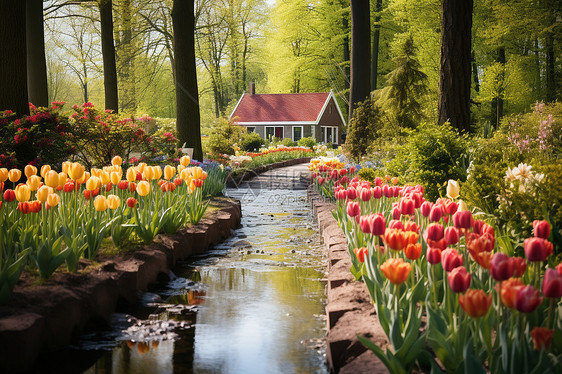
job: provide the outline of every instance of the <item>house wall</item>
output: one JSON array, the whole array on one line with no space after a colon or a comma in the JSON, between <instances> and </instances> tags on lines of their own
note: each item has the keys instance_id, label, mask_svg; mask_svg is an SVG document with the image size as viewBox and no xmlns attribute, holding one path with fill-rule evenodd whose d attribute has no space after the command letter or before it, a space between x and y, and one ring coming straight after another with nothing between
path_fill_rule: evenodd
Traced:
<instances>
[{"instance_id":1,"label":"house wall","mask_svg":"<svg viewBox=\"0 0 562 374\"><path fill-rule=\"evenodd\" d=\"M336 104L333 99L331 99L323 115L320 119L319 123L316 127L316 140L319 142L324 140L321 137L321 133L320 126L338 126L338 144L341 144L341 136L343 124L337 108L336 109Z\"/></svg>"}]
</instances>

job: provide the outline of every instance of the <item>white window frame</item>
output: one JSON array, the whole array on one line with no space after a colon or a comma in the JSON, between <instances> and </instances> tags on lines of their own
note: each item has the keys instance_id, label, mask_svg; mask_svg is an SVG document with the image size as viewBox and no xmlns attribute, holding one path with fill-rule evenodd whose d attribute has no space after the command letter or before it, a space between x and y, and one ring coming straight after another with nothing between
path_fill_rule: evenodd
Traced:
<instances>
[{"instance_id":1,"label":"white window frame","mask_svg":"<svg viewBox=\"0 0 562 374\"><path fill-rule=\"evenodd\" d=\"M334 144L339 144L338 139L339 139L338 135L338 127L336 126L321 126L321 128L324 128L324 135L322 141L326 144L328 143L327 134L327 128L331 128L332 130L332 137L337 141L331 143Z\"/></svg>"},{"instance_id":2,"label":"white window frame","mask_svg":"<svg viewBox=\"0 0 562 374\"><path fill-rule=\"evenodd\" d=\"M305 137L304 136L304 126L292 126L291 136L293 141L298 141L296 140L295 140L295 136L294 129L296 128L300 128L301 130L301 138Z\"/></svg>"},{"instance_id":3,"label":"white window frame","mask_svg":"<svg viewBox=\"0 0 562 374\"><path fill-rule=\"evenodd\" d=\"M282 137L279 139L283 139L284 137L284 126L264 126L264 133L266 140L267 138L267 128L273 128L273 137L275 137L275 129L278 127L282 129Z\"/></svg>"}]
</instances>

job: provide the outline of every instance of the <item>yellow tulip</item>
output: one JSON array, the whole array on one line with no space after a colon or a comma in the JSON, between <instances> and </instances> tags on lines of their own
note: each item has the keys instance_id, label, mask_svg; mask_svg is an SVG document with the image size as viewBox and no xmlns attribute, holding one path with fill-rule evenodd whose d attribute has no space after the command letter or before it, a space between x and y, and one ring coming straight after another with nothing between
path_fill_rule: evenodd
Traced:
<instances>
[{"instance_id":1,"label":"yellow tulip","mask_svg":"<svg viewBox=\"0 0 562 374\"><path fill-rule=\"evenodd\" d=\"M166 165L164 169L164 179L169 180L173 178L175 174L175 167L169 166L171 165Z\"/></svg>"},{"instance_id":2,"label":"yellow tulip","mask_svg":"<svg viewBox=\"0 0 562 374\"><path fill-rule=\"evenodd\" d=\"M40 174L43 178L45 178L45 176L51 169L50 165L44 165L41 167Z\"/></svg>"},{"instance_id":3,"label":"yellow tulip","mask_svg":"<svg viewBox=\"0 0 562 374\"><path fill-rule=\"evenodd\" d=\"M91 171L91 176L100 177L102 170L97 168L92 168Z\"/></svg>"},{"instance_id":4,"label":"yellow tulip","mask_svg":"<svg viewBox=\"0 0 562 374\"><path fill-rule=\"evenodd\" d=\"M97 211L103 211L107 210L108 206L108 202L104 195L97 195L94 201L94 206Z\"/></svg>"},{"instance_id":5,"label":"yellow tulip","mask_svg":"<svg viewBox=\"0 0 562 374\"><path fill-rule=\"evenodd\" d=\"M459 185L457 181L455 180L450 179L449 181L448 179L447 190L447 196L452 199L456 199L459 195Z\"/></svg>"},{"instance_id":6,"label":"yellow tulip","mask_svg":"<svg viewBox=\"0 0 562 374\"><path fill-rule=\"evenodd\" d=\"M129 167L127 170L126 174L126 178L129 182L133 182L136 181L136 175L137 171L135 167Z\"/></svg>"},{"instance_id":7,"label":"yellow tulip","mask_svg":"<svg viewBox=\"0 0 562 374\"><path fill-rule=\"evenodd\" d=\"M114 210L118 208L120 204L120 199L118 196L114 195L108 195L107 199L108 207L112 210Z\"/></svg>"},{"instance_id":8,"label":"yellow tulip","mask_svg":"<svg viewBox=\"0 0 562 374\"><path fill-rule=\"evenodd\" d=\"M185 167L187 167L190 163L190 157L186 155L187 156L182 156L180 159L180 164Z\"/></svg>"},{"instance_id":9,"label":"yellow tulip","mask_svg":"<svg viewBox=\"0 0 562 374\"><path fill-rule=\"evenodd\" d=\"M52 170L47 170L45 177L44 175L45 180L45 184L49 187L56 188L59 184L59 175L56 171Z\"/></svg>"},{"instance_id":10,"label":"yellow tulip","mask_svg":"<svg viewBox=\"0 0 562 374\"><path fill-rule=\"evenodd\" d=\"M146 166L148 167L145 167L142 173L143 174L143 178L149 181L155 178L154 171L154 169L150 167Z\"/></svg>"},{"instance_id":11,"label":"yellow tulip","mask_svg":"<svg viewBox=\"0 0 562 374\"><path fill-rule=\"evenodd\" d=\"M186 167L180 164L180 165L177 166L177 172L179 176L180 174Z\"/></svg>"},{"instance_id":12,"label":"yellow tulip","mask_svg":"<svg viewBox=\"0 0 562 374\"><path fill-rule=\"evenodd\" d=\"M78 180L75 182L83 184L87 182L87 181L90 177L91 176L89 172L85 171L82 177Z\"/></svg>"},{"instance_id":13,"label":"yellow tulip","mask_svg":"<svg viewBox=\"0 0 562 374\"><path fill-rule=\"evenodd\" d=\"M186 181L191 177L192 168L186 168L181 171L180 178Z\"/></svg>"},{"instance_id":14,"label":"yellow tulip","mask_svg":"<svg viewBox=\"0 0 562 374\"><path fill-rule=\"evenodd\" d=\"M121 180L121 176L117 172L113 171L115 172L111 172L110 177L111 182L113 185L117 185L120 181Z\"/></svg>"},{"instance_id":15,"label":"yellow tulip","mask_svg":"<svg viewBox=\"0 0 562 374\"><path fill-rule=\"evenodd\" d=\"M37 169L35 166L31 165L26 165L24 169L24 173L26 176L28 178L33 175L37 175Z\"/></svg>"},{"instance_id":16,"label":"yellow tulip","mask_svg":"<svg viewBox=\"0 0 562 374\"><path fill-rule=\"evenodd\" d=\"M195 190L196 189L195 182L192 178L189 182L189 189L190 193L193 193Z\"/></svg>"},{"instance_id":17,"label":"yellow tulip","mask_svg":"<svg viewBox=\"0 0 562 374\"><path fill-rule=\"evenodd\" d=\"M59 195L55 193L52 193L47 196L47 203L50 207L54 207L58 205L60 200L60 199Z\"/></svg>"},{"instance_id":18,"label":"yellow tulip","mask_svg":"<svg viewBox=\"0 0 562 374\"><path fill-rule=\"evenodd\" d=\"M60 172L58 175L59 180L58 185L60 186L64 186L68 179L67 173L65 172Z\"/></svg>"},{"instance_id":19,"label":"yellow tulip","mask_svg":"<svg viewBox=\"0 0 562 374\"><path fill-rule=\"evenodd\" d=\"M75 162L70 165L68 174L70 178L76 181L81 180L82 178L85 174L85 167L79 163Z\"/></svg>"},{"instance_id":20,"label":"yellow tulip","mask_svg":"<svg viewBox=\"0 0 562 374\"><path fill-rule=\"evenodd\" d=\"M0 183L4 182L8 179L9 173L8 169L6 168L0 168Z\"/></svg>"},{"instance_id":21,"label":"yellow tulip","mask_svg":"<svg viewBox=\"0 0 562 374\"><path fill-rule=\"evenodd\" d=\"M27 183L27 184L31 190L31 191L35 191L39 188L41 183L41 179L39 176L35 175L31 175L28 180Z\"/></svg>"},{"instance_id":22,"label":"yellow tulip","mask_svg":"<svg viewBox=\"0 0 562 374\"><path fill-rule=\"evenodd\" d=\"M90 191L92 191L100 187L101 183L101 181L98 177L94 176L91 176L86 182L86 189Z\"/></svg>"},{"instance_id":23,"label":"yellow tulip","mask_svg":"<svg viewBox=\"0 0 562 374\"><path fill-rule=\"evenodd\" d=\"M193 177L196 179L201 179L202 174L203 170L199 167L194 167L193 170Z\"/></svg>"},{"instance_id":24,"label":"yellow tulip","mask_svg":"<svg viewBox=\"0 0 562 374\"><path fill-rule=\"evenodd\" d=\"M109 173L102 171L99 176L103 185L106 185L110 183L111 181Z\"/></svg>"},{"instance_id":25,"label":"yellow tulip","mask_svg":"<svg viewBox=\"0 0 562 374\"><path fill-rule=\"evenodd\" d=\"M15 191L16 199L20 202L28 201L30 199L31 195L31 191L29 187L25 184L21 184L17 186L16 185Z\"/></svg>"},{"instance_id":26,"label":"yellow tulip","mask_svg":"<svg viewBox=\"0 0 562 374\"><path fill-rule=\"evenodd\" d=\"M53 193L53 189L52 188L45 185L44 185L37 190L36 196L37 200L41 201L43 203L47 201L47 199L48 195Z\"/></svg>"},{"instance_id":27,"label":"yellow tulip","mask_svg":"<svg viewBox=\"0 0 562 374\"><path fill-rule=\"evenodd\" d=\"M137 165L137 170L141 173L143 173L145 168L146 167L147 167L146 163L142 163L142 162Z\"/></svg>"},{"instance_id":28,"label":"yellow tulip","mask_svg":"<svg viewBox=\"0 0 562 374\"><path fill-rule=\"evenodd\" d=\"M154 179L156 180L161 178L162 176L162 168L159 166L154 166L152 167L154 174Z\"/></svg>"},{"instance_id":29,"label":"yellow tulip","mask_svg":"<svg viewBox=\"0 0 562 374\"><path fill-rule=\"evenodd\" d=\"M68 175L72 164L70 161L64 161L62 164L62 171Z\"/></svg>"},{"instance_id":30,"label":"yellow tulip","mask_svg":"<svg viewBox=\"0 0 562 374\"><path fill-rule=\"evenodd\" d=\"M150 183L146 181L140 181L137 185L136 189L137 193L141 196L147 196L150 191Z\"/></svg>"},{"instance_id":31,"label":"yellow tulip","mask_svg":"<svg viewBox=\"0 0 562 374\"><path fill-rule=\"evenodd\" d=\"M20 180L21 176L21 170L17 169L13 169L9 170L9 180L14 183Z\"/></svg>"},{"instance_id":32,"label":"yellow tulip","mask_svg":"<svg viewBox=\"0 0 562 374\"><path fill-rule=\"evenodd\" d=\"M469 210L467 205L466 204L463 200L459 200L458 205L458 210L456 211L465 211Z\"/></svg>"},{"instance_id":33,"label":"yellow tulip","mask_svg":"<svg viewBox=\"0 0 562 374\"><path fill-rule=\"evenodd\" d=\"M112 162L111 160L112 165L121 165L123 160L122 159L121 157L117 155L118 156L113 157Z\"/></svg>"}]
</instances>

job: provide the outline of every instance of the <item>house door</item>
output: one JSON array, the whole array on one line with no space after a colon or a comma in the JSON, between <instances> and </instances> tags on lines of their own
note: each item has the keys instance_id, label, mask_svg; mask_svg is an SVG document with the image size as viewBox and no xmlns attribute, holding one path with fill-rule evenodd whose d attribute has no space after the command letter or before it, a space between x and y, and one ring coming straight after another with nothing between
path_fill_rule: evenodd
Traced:
<instances>
[{"instance_id":1,"label":"house door","mask_svg":"<svg viewBox=\"0 0 562 374\"><path fill-rule=\"evenodd\" d=\"M275 127L275 137L279 139L283 139L284 137L283 131L283 127Z\"/></svg>"}]
</instances>

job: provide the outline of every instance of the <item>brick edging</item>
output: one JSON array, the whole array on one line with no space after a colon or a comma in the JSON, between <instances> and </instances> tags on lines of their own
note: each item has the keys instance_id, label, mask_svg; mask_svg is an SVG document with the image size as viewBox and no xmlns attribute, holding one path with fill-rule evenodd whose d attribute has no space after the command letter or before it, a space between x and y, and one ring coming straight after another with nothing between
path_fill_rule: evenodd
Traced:
<instances>
[{"instance_id":1,"label":"brick edging","mask_svg":"<svg viewBox=\"0 0 562 374\"><path fill-rule=\"evenodd\" d=\"M211 203L220 209L205 215L199 224L183 228L173 235L158 235L153 243L141 246L138 250L113 257L103 262L99 266L85 274L76 274L66 273L59 275L66 280L72 279L80 283L75 287L67 287L52 281L47 284L23 288L16 285L12 299L26 300L28 304L16 302L0 307L0 368L0 372L18 373L30 371L38 357L68 345L89 323L103 321L108 322L111 314L115 312L118 305L136 303L141 291L145 291L150 283L154 283L162 273L167 274L177 261L205 251L211 245L216 244L231 235L231 231L239 226L241 218L241 206L238 200L218 198ZM42 299L45 305L35 305L32 301L37 293L47 293L51 296L48 300Z\"/></svg>"},{"instance_id":2,"label":"brick edging","mask_svg":"<svg viewBox=\"0 0 562 374\"><path fill-rule=\"evenodd\" d=\"M319 195L311 185L308 190L308 196L313 209L313 214L318 223L320 234L326 247L328 258L327 304L326 308L327 322L327 358L331 373L388 373L387 369L375 355L358 341L357 334L365 336L375 340L378 345L387 345L386 336L379 323L366 286L363 282L355 280L350 271L351 261L345 236L332 214L335 204Z\"/></svg>"}]
</instances>

